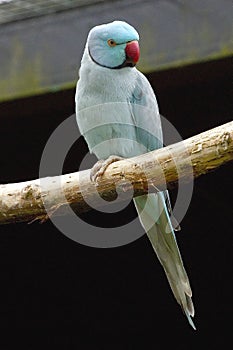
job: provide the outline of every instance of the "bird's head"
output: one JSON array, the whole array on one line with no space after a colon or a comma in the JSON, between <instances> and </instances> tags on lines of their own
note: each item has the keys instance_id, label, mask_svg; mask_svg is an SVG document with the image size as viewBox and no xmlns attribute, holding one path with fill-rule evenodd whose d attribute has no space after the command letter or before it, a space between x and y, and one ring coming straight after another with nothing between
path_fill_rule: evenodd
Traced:
<instances>
[{"instance_id":1,"label":"bird's head","mask_svg":"<svg viewBox=\"0 0 233 350\"><path fill-rule=\"evenodd\" d=\"M110 23L97 26L91 29L88 36L87 42L87 46L89 54L92 60L99 65L109 68L113 69L117 69L125 67L134 67L138 61L140 53L138 44L139 36L136 30L132 26L125 22L121 21L115 21Z\"/></svg>"}]
</instances>

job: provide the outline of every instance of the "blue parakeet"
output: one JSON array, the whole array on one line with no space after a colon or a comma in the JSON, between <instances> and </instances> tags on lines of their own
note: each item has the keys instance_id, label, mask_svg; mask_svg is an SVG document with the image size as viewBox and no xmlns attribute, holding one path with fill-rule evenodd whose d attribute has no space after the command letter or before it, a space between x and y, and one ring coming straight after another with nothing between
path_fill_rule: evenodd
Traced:
<instances>
[{"instance_id":1,"label":"blue parakeet","mask_svg":"<svg viewBox=\"0 0 233 350\"><path fill-rule=\"evenodd\" d=\"M77 84L75 101L78 126L88 145L90 152L94 153L100 161L94 167L93 179L96 180L104 171L110 162L117 161L121 157L128 158L159 148L163 146L163 138L159 111L155 95L151 86L147 79L135 66L139 58L139 36L136 30L130 25L122 21L114 21L114 22L97 26L91 29L88 36L79 72L80 78ZM192 301L192 292L177 244L174 232L175 228L174 219L171 212L169 197L167 191L161 191L156 194L148 194L133 199L142 225L164 270L175 297L187 317L190 324L195 329L191 316L194 317L194 309Z\"/></svg>"}]
</instances>

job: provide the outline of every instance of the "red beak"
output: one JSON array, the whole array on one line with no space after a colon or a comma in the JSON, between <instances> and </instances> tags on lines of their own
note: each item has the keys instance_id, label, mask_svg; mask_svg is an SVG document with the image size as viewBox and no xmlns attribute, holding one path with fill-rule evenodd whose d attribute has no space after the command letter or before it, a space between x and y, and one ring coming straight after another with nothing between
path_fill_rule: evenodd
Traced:
<instances>
[{"instance_id":1,"label":"red beak","mask_svg":"<svg viewBox=\"0 0 233 350\"><path fill-rule=\"evenodd\" d=\"M140 54L139 44L138 41L132 41L127 43L125 48L126 58L127 62L132 63L134 65L138 62Z\"/></svg>"}]
</instances>

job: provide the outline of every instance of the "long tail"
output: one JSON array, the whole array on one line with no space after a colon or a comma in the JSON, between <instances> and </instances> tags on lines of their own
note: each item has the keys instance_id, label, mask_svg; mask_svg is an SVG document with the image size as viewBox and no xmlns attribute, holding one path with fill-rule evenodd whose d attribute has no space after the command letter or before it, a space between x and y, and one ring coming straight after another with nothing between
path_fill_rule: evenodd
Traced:
<instances>
[{"instance_id":1,"label":"long tail","mask_svg":"<svg viewBox=\"0 0 233 350\"><path fill-rule=\"evenodd\" d=\"M181 256L179 251L174 232L170 218L165 201L165 196L166 192L159 192L156 194L151 194L138 197L134 199L134 201L141 223L145 230L156 254L164 269L170 286L177 301L180 305L188 320L191 326L196 329L191 317L194 317L194 308L191 297L192 297L192 293L188 277L184 268Z\"/></svg>"}]
</instances>

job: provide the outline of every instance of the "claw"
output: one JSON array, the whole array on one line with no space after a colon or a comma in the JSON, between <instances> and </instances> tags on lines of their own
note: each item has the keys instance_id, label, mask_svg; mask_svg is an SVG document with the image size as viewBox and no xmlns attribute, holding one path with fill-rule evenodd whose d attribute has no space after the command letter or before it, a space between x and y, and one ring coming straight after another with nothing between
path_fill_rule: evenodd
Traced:
<instances>
[{"instance_id":1,"label":"claw","mask_svg":"<svg viewBox=\"0 0 233 350\"><path fill-rule=\"evenodd\" d=\"M113 163L123 159L122 157L114 155L113 155L104 160L99 160L92 168L90 174L90 178L93 182L97 183L99 178L102 177L108 166Z\"/></svg>"},{"instance_id":2,"label":"claw","mask_svg":"<svg viewBox=\"0 0 233 350\"><path fill-rule=\"evenodd\" d=\"M105 160L99 160L99 162L98 160L92 168L90 172L90 179L92 182L96 182L96 180L98 176L98 174L103 165L104 161Z\"/></svg>"}]
</instances>

